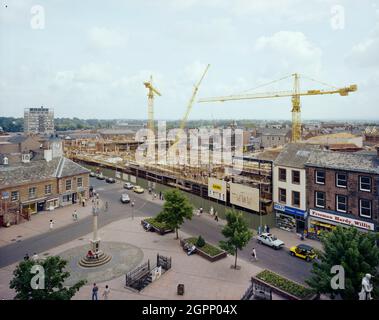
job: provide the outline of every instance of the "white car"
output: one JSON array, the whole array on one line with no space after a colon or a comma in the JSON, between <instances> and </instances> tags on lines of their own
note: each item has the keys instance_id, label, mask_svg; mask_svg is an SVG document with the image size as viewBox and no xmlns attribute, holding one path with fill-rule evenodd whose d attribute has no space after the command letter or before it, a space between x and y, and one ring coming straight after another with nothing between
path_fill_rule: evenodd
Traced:
<instances>
[{"instance_id":1,"label":"white car","mask_svg":"<svg viewBox=\"0 0 379 320\"><path fill-rule=\"evenodd\" d=\"M130 189L128 190L133 189L134 185L129 182L127 182L124 184L124 188L126 189Z\"/></svg>"},{"instance_id":2,"label":"white car","mask_svg":"<svg viewBox=\"0 0 379 320\"><path fill-rule=\"evenodd\" d=\"M284 246L284 242L278 239L273 235L270 233L262 233L262 234L257 236L257 239L258 243L263 244L264 244L273 248L276 250L279 249Z\"/></svg>"}]
</instances>

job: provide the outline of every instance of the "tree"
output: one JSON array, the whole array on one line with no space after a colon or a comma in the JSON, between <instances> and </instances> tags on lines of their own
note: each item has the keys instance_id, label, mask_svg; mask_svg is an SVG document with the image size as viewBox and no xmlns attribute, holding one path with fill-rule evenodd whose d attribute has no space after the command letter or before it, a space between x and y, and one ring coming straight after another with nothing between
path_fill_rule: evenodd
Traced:
<instances>
[{"instance_id":1,"label":"tree","mask_svg":"<svg viewBox=\"0 0 379 320\"><path fill-rule=\"evenodd\" d=\"M176 239L178 239L178 230L183 223L185 218L191 220L193 213L193 207L189 202L187 198L182 192L177 189L173 189L165 192L164 195L165 201L163 206L163 210L159 213L156 219L160 222L164 222L171 228L175 230L176 234Z\"/></svg>"},{"instance_id":2,"label":"tree","mask_svg":"<svg viewBox=\"0 0 379 320\"><path fill-rule=\"evenodd\" d=\"M358 294L361 290L361 282L364 275L369 273L375 277L377 274L377 267L379 263L379 250L376 244L377 236L373 234L362 232L353 227L345 228L339 226L331 232L326 232L321 235L321 240L323 247L323 251L319 255L319 262L313 263L312 276L305 282L318 293L329 293L333 296L338 294L345 300L358 300ZM332 266L340 265L344 268L345 276L345 289L333 289L331 285L331 279L338 275L331 272ZM378 297L379 289L374 285L377 289L372 295Z\"/></svg>"},{"instance_id":3,"label":"tree","mask_svg":"<svg viewBox=\"0 0 379 320\"><path fill-rule=\"evenodd\" d=\"M234 268L237 269L237 258L238 250L242 250L247 244L250 240L253 235L246 222L243 218L241 213L238 213L233 210L229 210L226 214L226 219L227 223L222 230L222 234L228 239L225 241L220 241L220 247L225 250L229 252L230 254L235 255L235 263Z\"/></svg>"},{"instance_id":4,"label":"tree","mask_svg":"<svg viewBox=\"0 0 379 320\"><path fill-rule=\"evenodd\" d=\"M58 256L47 257L45 260L34 261L30 260L22 261L16 268L13 273L14 277L10 282L10 288L15 289L16 293L14 299L19 300L70 300L75 294L86 282L85 280L81 280L71 287L64 287L63 283L71 274L64 269L68 262ZM32 285L33 277L40 276L42 271L44 274L44 289L33 289ZM32 267L37 265L41 265L43 269L33 273ZM37 284L41 286L41 277Z\"/></svg>"}]
</instances>

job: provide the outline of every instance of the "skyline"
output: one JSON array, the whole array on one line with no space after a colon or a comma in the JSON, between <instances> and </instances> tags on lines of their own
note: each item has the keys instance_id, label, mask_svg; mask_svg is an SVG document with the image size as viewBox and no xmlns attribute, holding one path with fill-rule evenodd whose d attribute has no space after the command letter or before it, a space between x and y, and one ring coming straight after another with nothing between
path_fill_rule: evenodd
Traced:
<instances>
[{"instance_id":1,"label":"skyline","mask_svg":"<svg viewBox=\"0 0 379 320\"><path fill-rule=\"evenodd\" d=\"M352 1L315 0L309 3L293 0L262 2L212 0L200 1L146 0L139 3L122 3L111 1L105 6L99 1L85 1L78 3L71 1L39 2L44 12L44 29L33 29L31 25L33 1L23 0L16 3L1 1L0 18L0 57L4 62L0 67L0 116L22 117L24 108L43 106L54 108L56 117L100 118L105 119L128 118L147 119L147 93L142 83L152 74L156 86L163 94L155 99L155 120L173 120L182 118L195 83L208 62L211 66L199 90L198 98L238 93L267 82L295 72L341 87L356 83L359 90L347 96L302 97L302 119L374 119L377 106L375 101L379 78L379 2L365 0L359 3ZM243 101L194 105L188 120L208 119L228 119L291 120L291 103L289 98L242 102ZM343 29L333 27L332 19L336 17L336 5L342 5L344 16ZM260 92L292 89L290 81L256 91ZM300 86L305 89L320 88L305 80Z\"/></svg>"}]
</instances>

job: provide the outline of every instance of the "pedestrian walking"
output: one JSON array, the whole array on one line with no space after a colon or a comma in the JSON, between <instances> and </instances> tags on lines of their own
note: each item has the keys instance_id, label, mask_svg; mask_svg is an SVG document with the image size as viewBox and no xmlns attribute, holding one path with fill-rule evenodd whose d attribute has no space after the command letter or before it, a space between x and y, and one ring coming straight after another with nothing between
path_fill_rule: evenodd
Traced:
<instances>
[{"instance_id":1,"label":"pedestrian walking","mask_svg":"<svg viewBox=\"0 0 379 320\"><path fill-rule=\"evenodd\" d=\"M199 213L202 214L203 212L203 208L201 206L199 209Z\"/></svg>"},{"instance_id":2,"label":"pedestrian walking","mask_svg":"<svg viewBox=\"0 0 379 320\"><path fill-rule=\"evenodd\" d=\"M271 232L270 231L270 228L267 224L266 228L267 226L267 233Z\"/></svg>"},{"instance_id":3,"label":"pedestrian walking","mask_svg":"<svg viewBox=\"0 0 379 320\"><path fill-rule=\"evenodd\" d=\"M37 254L35 253L34 253L31 259L36 262L36 260L37 262L39 258Z\"/></svg>"},{"instance_id":4,"label":"pedestrian walking","mask_svg":"<svg viewBox=\"0 0 379 320\"><path fill-rule=\"evenodd\" d=\"M211 214L209 215L214 215L214 209L212 205L209 212Z\"/></svg>"},{"instance_id":5,"label":"pedestrian walking","mask_svg":"<svg viewBox=\"0 0 379 320\"><path fill-rule=\"evenodd\" d=\"M255 248L253 248L251 254L251 258L255 260L256 262L257 260L257 256Z\"/></svg>"},{"instance_id":6,"label":"pedestrian walking","mask_svg":"<svg viewBox=\"0 0 379 320\"><path fill-rule=\"evenodd\" d=\"M96 284L96 283L93 284L92 293L92 300L98 300L98 290L99 290Z\"/></svg>"},{"instance_id":7,"label":"pedestrian walking","mask_svg":"<svg viewBox=\"0 0 379 320\"><path fill-rule=\"evenodd\" d=\"M24 260L27 261L30 259L29 255L27 252L24 257Z\"/></svg>"},{"instance_id":8,"label":"pedestrian walking","mask_svg":"<svg viewBox=\"0 0 379 320\"><path fill-rule=\"evenodd\" d=\"M262 228L260 224L258 227L258 235L261 235L262 231Z\"/></svg>"},{"instance_id":9,"label":"pedestrian walking","mask_svg":"<svg viewBox=\"0 0 379 320\"><path fill-rule=\"evenodd\" d=\"M107 213L108 209L108 201L106 201L105 204L105 210Z\"/></svg>"},{"instance_id":10,"label":"pedestrian walking","mask_svg":"<svg viewBox=\"0 0 379 320\"><path fill-rule=\"evenodd\" d=\"M102 295L104 300L108 300L110 292L110 289L108 285L106 285L104 291Z\"/></svg>"},{"instance_id":11,"label":"pedestrian walking","mask_svg":"<svg viewBox=\"0 0 379 320\"><path fill-rule=\"evenodd\" d=\"M82 200L82 206L85 207L85 203L86 201L84 197Z\"/></svg>"},{"instance_id":12,"label":"pedestrian walking","mask_svg":"<svg viewBox=\"0 0 379 320\"><path fill-rule=\"evenodd\" d=\"M159 199L162 200L162 192L160 190L159 195Z\"/></svg>"},{"instance_id":13,"label":"pedestrian walking","mask_svg":"<svg viewBox=\"0 0 379 320\"><path fill-rule=\"evenodd\" d=\"M54 224L53 220L50 220L49 225L49 229L52 230L54 226Z\"/></svg>"},{"instance_id":14,"label":"pedestrian walking","mask_svg":"<svg viewBox=\"0 0 379 320\"><path fill-rule=\"evenodd\" d=\"M215 221L218 222L218 214L216 210L215 215Z\"/></svg>"},{"instance_id":15,"label":"pedestrian walking","mask_svg":"<svg viewBox=\"0 0 379 320\"><path fill-rule=\"evenodd\" d=\"M265 233L269 232L267 230L267 225L265 223L264 228L264 233Z\"/></svg>"},{"instance_id":16,"label":"pedestrian walking","mask_svg":"<svg viewBox=\"0 0 379 320\"><path fill-rule=\"evenodd\" d=\"M135 204L133 200L131 203L132 208L133 207L134 207Z\"/></svg>"},{"instance_id":17,"label":"pedestrian walking","mask_svg":"<svg viewBox=\"0 0 379 320\"><path fill-rule=\"evenodd\" d=\"M77 221L78 216L77 215L77 210L75 209L72 215L73 216L73 220L76 221Z\"/></svg>"}]
</instances>

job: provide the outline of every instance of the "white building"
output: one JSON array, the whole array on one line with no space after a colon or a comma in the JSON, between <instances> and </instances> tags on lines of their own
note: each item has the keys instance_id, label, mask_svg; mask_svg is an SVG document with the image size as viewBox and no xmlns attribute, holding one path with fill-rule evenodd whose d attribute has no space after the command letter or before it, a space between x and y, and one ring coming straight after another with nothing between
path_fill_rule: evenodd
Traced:
<instances>
[{"instance_id":1,"label":"white building","mask_svg":"<svg viewBox=\"0 0 379 320\"><path fill-rule=\"evenodd\" d=\"M307 162L312 150L321 149L319 145L298 144L292 143L286 145L273 163L273 191L274 211L276 215L276 226L282 229L293 232L301 232L307 227L305 222L306 216L306 173L304 164Z\"/></svg>"},{"instance_id":2,"label":"white building","mask_svg":"<svg viewBox=\"0 0 379 320\"><path fill-rule=\"evenodd\" d=\"M26 108L24 111L24 133L29 134L45 134L49 135L54 133L54 113L53 109L45 108L41 106L40 108Z\"/></svg>"}]
</instances>

